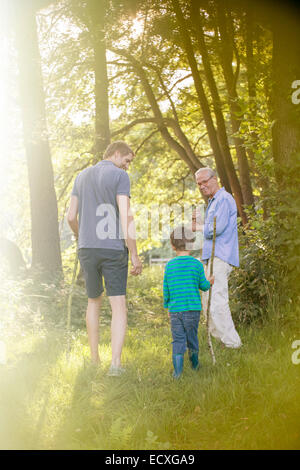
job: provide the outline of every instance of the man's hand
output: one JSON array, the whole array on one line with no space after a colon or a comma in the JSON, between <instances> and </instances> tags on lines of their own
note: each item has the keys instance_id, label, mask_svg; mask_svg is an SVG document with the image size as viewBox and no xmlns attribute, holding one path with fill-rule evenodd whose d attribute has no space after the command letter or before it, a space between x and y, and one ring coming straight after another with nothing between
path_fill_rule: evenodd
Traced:
<instances>
[{"instance_id":1,"label":"man's hand","mask_svg":"<svg viewBox=\"0 0 300 470\"><path fill-rule=\"evenodd\" d=\"M136 275L134 276L141 274L142 270L142 263L138 255L131 255L131 259L132 267L130 273L132 275Z\"/></svg>"},{"instance_id":2,"label":"man's hand","mask_svg":"<svg viewBox=\"0 0 300 470\"><path fill-rule=\"evenodd\" d=\"M214 284L215 276L207 276L207 280L210 282L211 286Z\"/></svg>"},{"instance_id":3,"label":"man's hand","mask_svg":"<svg viewBox=\"0 0 300 470\"><path fill-rule=\"evenodd\" d=\"M203 210L198 208L196 208L192 213L192 230L193 232L197 231L201 231L203 228Z\"/></svg>"}]
</instances>

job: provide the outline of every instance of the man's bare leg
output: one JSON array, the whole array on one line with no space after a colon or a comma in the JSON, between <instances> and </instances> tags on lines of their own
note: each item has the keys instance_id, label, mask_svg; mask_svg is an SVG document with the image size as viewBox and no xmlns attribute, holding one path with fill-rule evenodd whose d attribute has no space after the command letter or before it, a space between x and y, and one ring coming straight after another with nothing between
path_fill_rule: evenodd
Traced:
<instances>
[{"instance_id":1,"label":"man's bare leg","mask_svg":"<svg viewBox=\"0 0 300 470\"><path fill-rule=\"evenodd\" d=\"M88 298L88 304L86 312L86 322L88 335L88 339L90 347L91 355L91 359L93 364L99 364L100 362L98 347L99 341L99 313L101 305L102 300L102 296L95 298Z\"/></svg>"},{"instance_id":2,"label":"man's bare leg","mask_svg":"<svg viewBox=\"0 0 300 470\"><path fill-rule=\"evenodd\" d=\"M122 350L125 338L127 323L127 317L126 298L124 294L120 296L110 296L109 298L112 310L111 333L112 360L112 367L120 367L121 363L121 358Z\"/></svg>"}]
</instances>

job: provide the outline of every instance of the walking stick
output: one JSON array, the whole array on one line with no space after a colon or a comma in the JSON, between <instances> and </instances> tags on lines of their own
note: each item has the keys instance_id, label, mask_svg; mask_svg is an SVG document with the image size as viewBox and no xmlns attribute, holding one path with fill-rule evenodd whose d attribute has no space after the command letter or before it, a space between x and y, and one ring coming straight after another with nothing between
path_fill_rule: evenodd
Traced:
<instances>
[{"instance_id":1,"label":"walking stick","mask_svg":"<svg viewBox=\"0 0 300 470\"><path fill-rule=\"evenodd\" d=\"M67 308L67 356L69 359L70 347L70 335L71 317L72 301L74 288L76 277L78 262L78 256L77 247L76 250L75 259L72 277L71 287L70 292L68 297Z\"/></svg>"},{"instance_id":2,"label":"walking stick","mask_svg":"<svg viewBox=\"0 0 300 470\"><path fill-rule=\"evenodd\" d=\"M210 310L211 298L212 292L212 288L210 288L207 306L207 316L206 320L207 334L208 343L210 352L212 357L213 365L215 365L216 361L212 344L211 339L210 331L209 330ZM212 252L211 257L210 272L210 276L214 275L213 274L213 266L215 250L216 230L216 217L214 217L213 234Z\"/></svg>"}]
</instances>

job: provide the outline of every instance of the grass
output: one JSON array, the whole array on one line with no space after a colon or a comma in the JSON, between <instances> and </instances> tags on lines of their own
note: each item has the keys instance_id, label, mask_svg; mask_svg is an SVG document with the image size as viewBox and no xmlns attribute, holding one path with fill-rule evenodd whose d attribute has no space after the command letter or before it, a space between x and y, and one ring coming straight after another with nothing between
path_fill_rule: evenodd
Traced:
<instances>
[{"instance_id":1,"label":"grass","mask_svg":"<svg viewBox=\"0 0 300 470\"><path fill-rule=\"evenodd\" d=\"M45 300L37 307L20 308L19 299L10 305L14 319L7 330L11 333L6 337L8 364L0 366L0 449L190 449L299 449L300 440L299 379L300 366L292 363L292 341L300 338L296 316L272 316L262 325L240 325L238 329L244 344L240 350L223 349L214 341L217 364L213 366L207 349L204 325L199 330L201 368L199 372L192 371L186 356L183 378L177 382L172 379L171 340L167 316L161 305L161 270L152 268L138 278L130 280L128 296L129 324L123 357L127 372L119 378L105 376L110 362L109 305L105 299L100 329L100 351L102 366L98 370L89 365L89 353L83 318L85 301L83 290L79 288L74 299L71 350L67 350L64 303L60 295L57 304ZM26 327L21 328L22 321L27 313Z\"/></svg>"}]
</instances>

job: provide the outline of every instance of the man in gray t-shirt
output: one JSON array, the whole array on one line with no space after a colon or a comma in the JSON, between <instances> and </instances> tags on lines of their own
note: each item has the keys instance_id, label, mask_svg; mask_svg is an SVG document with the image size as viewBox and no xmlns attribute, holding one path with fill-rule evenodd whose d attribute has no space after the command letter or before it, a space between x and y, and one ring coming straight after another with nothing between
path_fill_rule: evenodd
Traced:
<instances>
[{"instance_id":1,"label":"man in gray t-shirt","mask_svg":"<svg viewBox=\"0 0 300 470\"><path fill-rule=\"evenodd\" d=\"M118 195L125 195L130 199L130 182L128 174L122 169L118 167L110 160L102 160L97 164L84 170L76 177L72 192L72 195L77 196L79 200L79 205L78 209L79 217L79 226L78 249L83 248L100 248L120 250L124 250L124 241L119 218L119 210L116 197Z\"/></svg>"},{"instance_id":2,"label":"man in gray t-shirt","mask_svg":"<svg viewBox=\"0 0 300 470\"><path fill-rule=\"evenodd\" d=\"M128 264L128 249L130 253L132 266L131 274L136 275L141 273L142 265L137 253L135 236L134 221L130 211L130 182L127 172L130 164L134 157L134 153L125 142L118 141L109 145L104 154L104 159L97 164L84 170L77 175L73 187L68 215L68 222L78 241L78 255L85 279L88 298L88 304L86 318L91 355L93 363L99 364L98 341L99 313L103 291L103 278L112 309L112 362L108 375L119 375L123 370L121 366L121 356L125 335L127 320L127 313L125 296L126 292Z\"/></svg>"}]
</instances>

